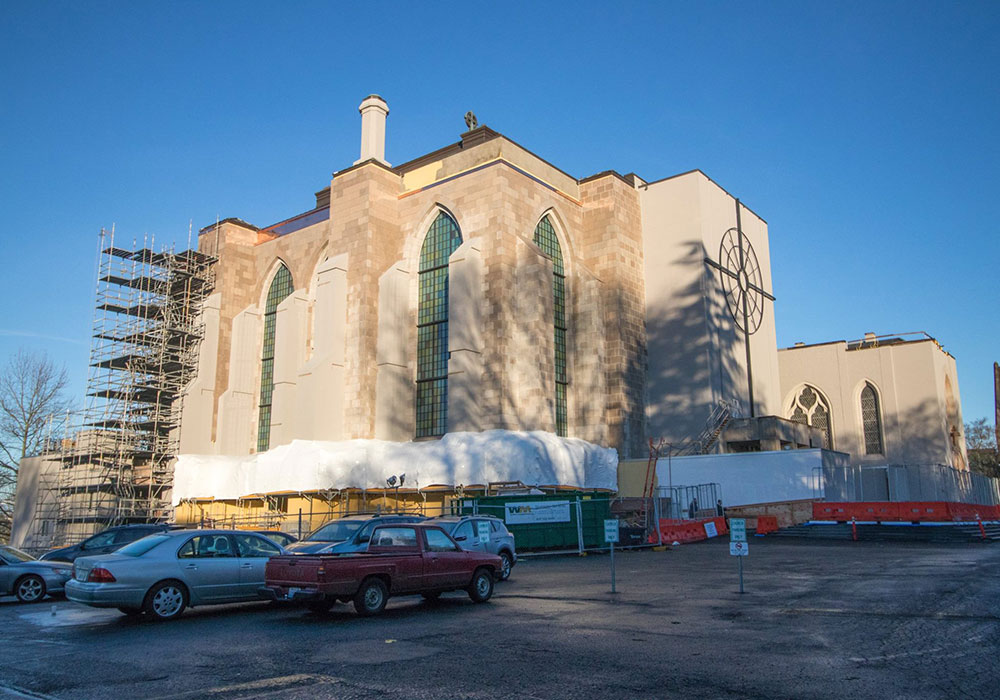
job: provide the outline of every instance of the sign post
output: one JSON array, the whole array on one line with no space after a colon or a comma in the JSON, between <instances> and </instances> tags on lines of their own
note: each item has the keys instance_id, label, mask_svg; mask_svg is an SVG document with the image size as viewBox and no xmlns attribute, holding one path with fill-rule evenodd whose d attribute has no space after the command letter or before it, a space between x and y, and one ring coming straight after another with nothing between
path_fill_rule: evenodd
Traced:
<instances>
[{"instance_id":1,"label":"sign post","mask_svg":"<svg viewBox=\"0 0 1000 700\"><path fill-rule=\"evenodd\" d=\"M736 556L738 560L739 578L739 590L740 594L744 594L743 569L742 558L748 555L748 545L746 541L746 520L733 518L729 520L730 534L730 552L731 556Z\"/></svg>"},{"instance_id":2,"label":"sign post","mask_svg":"<svg viewBox=\"0 0 1000 700\"><path fill-rule=\"evenodd\" d=\"M616 594L616 587L615 566L614 557L615 543L619 541L619 525L617 519L606 519L604 522L604 536L605 542L610 544L611 568L611 593Z\"/></svg>"}]
</instances>

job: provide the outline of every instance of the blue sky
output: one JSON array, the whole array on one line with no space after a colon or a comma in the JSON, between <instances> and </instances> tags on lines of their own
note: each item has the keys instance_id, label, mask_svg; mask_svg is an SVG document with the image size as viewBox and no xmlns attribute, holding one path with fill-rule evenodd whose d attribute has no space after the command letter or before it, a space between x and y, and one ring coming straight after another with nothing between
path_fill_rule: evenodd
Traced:
<instances>
[{"instance_id":1,"label":"blue sky","mask_svg":"<svg viewBox=\"0 0 1000 700\"><path fill-rule=\"evenodd\" d=\"M0 360L21 347L45 350L70 373L75 393L84 393L93 302L98 231L114 223L121 239L151 237L185 247L189 230L231 215L264 226L312 207L312 194L358 157L360 99L376 91L390 104L386 158L397 164L457 140L466 111L579 178L610 168L652 180L699 167L769 221L779 346L859 337L864 334L926 330L957 357L965 420L992 415L992 362L1000 358L997 211L1000 105L1000 4L993 2L597 3L29 2L6 0L0 4L0 222L8 270L0 282L6 303L0 318Z\"/></svg>"}]
</instances>

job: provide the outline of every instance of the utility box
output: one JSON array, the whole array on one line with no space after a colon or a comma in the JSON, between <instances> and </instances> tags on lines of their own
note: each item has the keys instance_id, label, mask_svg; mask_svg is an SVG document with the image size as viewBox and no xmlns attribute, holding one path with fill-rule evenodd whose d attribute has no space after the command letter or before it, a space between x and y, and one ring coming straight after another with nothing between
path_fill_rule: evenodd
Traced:
<instances>
[{"instance_id":1,"label":"utility box","mask_svg":"<svg viewBox=\"0 0 1000 700\"><path fill-rule=\"evenodd\" d=\"M470 515L475 513L494 516L504 521L508 529L514 534L518 551L550 549L575 549L579 547L578 514L582 530L584 547L604 547L604 520L611 517L610 508L611 494L604 492L585 492L572 494L518 495L493 496L475 499L462 499L461 504L461 515Z\"/></svg>"}]
</instances>

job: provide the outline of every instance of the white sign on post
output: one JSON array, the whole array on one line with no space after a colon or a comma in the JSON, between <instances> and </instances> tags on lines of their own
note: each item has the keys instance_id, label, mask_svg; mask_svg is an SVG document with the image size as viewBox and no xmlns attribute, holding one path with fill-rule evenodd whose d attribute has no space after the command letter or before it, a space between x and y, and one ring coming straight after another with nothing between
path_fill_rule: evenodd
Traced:
<instances>
[{"instance_id":1,"label":"white sign on post","mask_svg":"<svg viewBox=\"0 0 1000 700\"><path fill-rule=\"evenodd\" d=\"M729 522L731 542L746 542L746 520L733 518Z\"/></svg>"},{"instance_id":2,"label":"white sign on post","mask_svg":"<svg viewBox=\"0 0 1000 700\"><path fill-rule=\"evenodd\" d=\"M490 538L490 523L486 521L480 521L477 523L478 535L478 541L484 544L489 542Z\"/></svg>"},{"instance_id":3,"label":"white sign on post","mask_svg":"<svg viewBox=\"0 0 1000 700\"><path fill-rule=\"evenodd\" d=\"M730 541L730 554L733 556L748 556L748 545L746 542L742 542Z\"/></svg>"},{"instance_id":4,"label":"white sign on post","mask_svg":"<svg viewBox=\"0 0 1000 700\"><path fill-rule=\"evenodd\" d=\"M606 519L604 522L604 538L606 543L615 543L619 542L619 521L616 519Z\"/></svg>"}]
</instances>

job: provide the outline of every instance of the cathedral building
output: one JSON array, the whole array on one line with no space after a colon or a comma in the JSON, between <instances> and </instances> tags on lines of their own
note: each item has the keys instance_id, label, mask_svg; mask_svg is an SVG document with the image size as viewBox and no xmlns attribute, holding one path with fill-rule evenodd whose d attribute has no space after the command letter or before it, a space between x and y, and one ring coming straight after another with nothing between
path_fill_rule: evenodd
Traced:
<instances>
[{"instance_id":1,"label":"cathedral building","mask_svg":"<svg viewBox=\"0 0 1000 700\"><path fill-rule=\"evenodd\" d=\"M736 244L746 249L746 281L770 290L767 224L699 170L656 181L609 171L578 179L484 125L468 129L457 142L394 167L384 160L387 103L374 94L361 103L362 132L360 160L336 173L308 211L262 229L234 217L201 230L198 250L216 258L216 290L204 305L205 334L197 378L185 395L180 453L242 455L263 452L296 439L331 441L372 438L393 441L429 440L451 432L492 430L545 431L617 449L622 457L646 455L648 437L667 435L678 444L703 429L720 400L747 408L746 362L752 359L757 415L780 412L773 309L768 299L758 297L750 354L726 303L740 287L726 288L709 263L734 254Z\"/></svg>"},{"instance_id":2,"label":"cathedral building","mask_svg":"<svg viewBox=\"0 0 1000 700\"><path fill-rule=\"evenodd\" d=\"M930 338L874 338L777 350L768 229L766 221L700 170L649 178L609 171L577 178L466 114L467 130L453 143L395 166L384 159L388 104L373 94L362 101L360 158L335 172L305 211L266 227L229 217L199 231L197 250L177 254L106 247L105 257L164 270L127 279L109 267L98 279L140 295L127 304L97 299L102 313L140 321L145 331L96 332L91 366L108 373L108 381L87 391L118 411L88 419L51 454L21 460L15 538L36 548L116 522L163 520L204 523L205 514L246 517L250 507L284 519L307 511L310 524L359 508L390 507L370 500L389 475L410 474L402 494L423 510L432 491L443 494L437 504L498 482L649 494L649 457L688 459L691 485L710 481L703 468L715 454L735 485L748 485L753 462L761 498L771 501L779 462L799 469L785 482L807 483L806 453L781 456L787 449L814 448L813 461L861 467L908 464L967 468L955 361ZM80 503L73 518L63 516L68 500ZM772 453L748 460L735 453Z\"/></svg>"}]
</instances>

